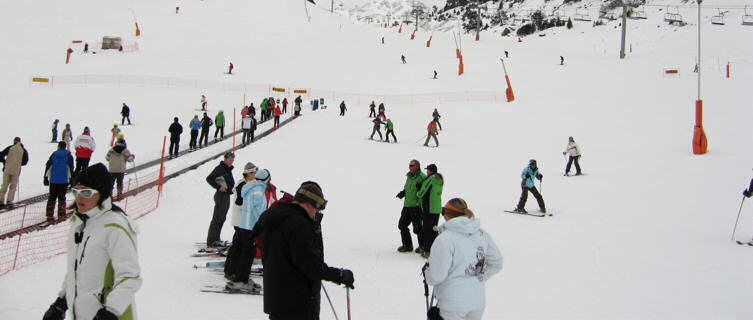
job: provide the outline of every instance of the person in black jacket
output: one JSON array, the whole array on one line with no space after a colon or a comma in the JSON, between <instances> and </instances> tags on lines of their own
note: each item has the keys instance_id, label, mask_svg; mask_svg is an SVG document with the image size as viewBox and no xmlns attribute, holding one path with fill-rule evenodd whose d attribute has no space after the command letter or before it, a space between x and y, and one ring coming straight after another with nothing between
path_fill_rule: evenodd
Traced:
<instances>
[{"instance_id":1,"label":"person in black jacket","mask_svg":"<svg viewBox=\"0 0 753 320\"><path fill-rule=\"evenodd\" d=\"M233 163L236 156L231 152L224 154L224 160L220 162L218 166L207 176L206 180L209 185L216 190L214 197L214 203L213 216L209 226L207 238L207 246L212 247L222 246L223 243L220 239L220 234L230 206L230 198L235 182L232 175Z\"/></svg>"},{"instance_id":2,"label":"person in black jacket","mask_svg":"<svg viewBox=\"0 0 753 320\"><path fill-rule=\"evenodd\" d=\"M179 144L180 136L183 130L182 126L178 123L179 119L176 116L173 123L169 126L170 139L169 156L170 158L177 157L179 153Z\"/></svg>"},{"instance_id":3,"label":"person in black jacket","mask_svg":"<svg viewBox=\"0 0 753 320\"><path fill-rule=\"evenodd\" d=\"M314 181L303 182L291 202L282 202L264 213L257 224L263 226L262 257L264 264L263 282L264 294L264 312L269 314L271 320L282 319L319 319L321 281L326 280L338 284L342 284L354 290L354 279L353 272L347 269L340 269L328 266L324 261L323 244L321 229L322 210L324 210L327 202L324 198L320 186Z\"/></svg>"},{"instance_id":4,"label":"person in black jacket","mask_svg":"<svg viewBox=\"0 0 753 320\"><path fill-rule=\"evenodd\" d=\"M204 112L203 117L201 121L201 131L199 139L199 148L200 148L204 145L208 144L208 136L210 128L211 127L213 123L212 119L208 116L206 112ZM203 145L202 143L203 140Z\"/></svg>"},{"instance_id":5,"label":"person in black jacket","mask_svg":"<svg viewBox=\"0 0 753 320\"><path fill-rule=\"evenodd\" d=\"M130 114L130 108L124 103L123 102L121 113L122 117L121 121L121 125L124 125L126 118L128 121L129 125L131 125Z\"/></svg>"}]
</instances>

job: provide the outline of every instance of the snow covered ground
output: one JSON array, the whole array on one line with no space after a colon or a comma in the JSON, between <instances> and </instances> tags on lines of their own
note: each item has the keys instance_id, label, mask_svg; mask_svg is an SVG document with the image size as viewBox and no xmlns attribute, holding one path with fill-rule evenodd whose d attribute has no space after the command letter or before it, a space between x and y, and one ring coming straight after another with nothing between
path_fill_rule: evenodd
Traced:
<instances>
[{"instance_id":1,"label":"snow covered ground","mask_svg":"<svg viewBox=\"0 0 753 320\"><path fill-rule=\"evenodd\" d=\"M395 94L505 89L499 58L506 49L511 55L506 61L516 99L514 103L465 103L386 105L400 143L386 144L367 140L371 130L367 105L348 102L348 114L340 118L332 100L328 109L305 114L282 130L237 153L236 167L250 161L271 171L273 184L292 193L303 180L318 180L329 203L323 224L326 262L354 270L356 290L351 293L353 319L421 319L425 301L419 272L424 260L416 254L398 254L399 236L396 226L402 203L394 197L402 187L410 158L437 165L445 180L444 199L464 197L506 257L503 271L488 282L486 319L515 318L552 318L749 319L753 285L751 249L728 241L743 191L752 175L753 151L745 143L750 134L753 69L752 29L732 20L725 26L711 26L704 16L703 78L704 126L709 142L709 154L695 157L691 149L697 81L692 71L696 54L695 26L669 27L656 12L646 21L629 21L628 39L634 51L624 60L618 60L620 30L615 22L596 28L578 22L573 30L552 29L522 42L483 33L480 43L464 37L465 76L458 78L452 34L434 34L431 48L425 48L426 34L419 33L413 42L405 32L357 24L317 8L309 8L312 22L307 22L301 1L180 1L181 13L175 15L174 2L73 0L64 2L18 2L0 11L0 26L3 30L0 99L5 120L0 138L3 148L16 136L21 136L32 158L21 174L21 197L42 193L42 166L55 147L47 142L53 118L71 123L77 135L84 125L91 127L99 145L92 161L103 161L112 123L119 120L120 103L127 102L138 119L124 131L130 147L143 161L157 157L172 117L179 116L185 127L205 93L213 110L241 108L243 92L104 84L31 86L30 77L40 75L142 75L314 88L369 94ZM190 258L195 242L205 239L212 208L212 193L203 180L217 161L168 182L159 209L140 220L140 257L144 284L136 299L141 319L264 319L261 297L199 293L201 285L223 283L221 275L191 268L207 259ZM38 319L52 302L65 272L63 256L0 277L0 319ZM530 158L537 159L544 175L542 192L553 217L539 218L502 213L515 205L519 196L519 174ZM141 26L140 51L124 53L73 54L72 64L64 65L64 54L72 39L94 43L102 35L117 35L132 41L134 15ZM583 150L583 177L562 177L567 136L573 136ZM442 114L441 148L420 147L434 107ZM753 209L744 205L736 237L747 240L753 235ZM341 319L345 316L345 290L326 284ZM267 92L252 92L245 99L257 103ZM663 68L679 67L679 76L664 76ZM323 300L322 319L335 319ZM723 77L726 61L732 62L732 78ZM233 76L223 74L230 60L236 65ZM233 229L226 224L222 239L230 239ZM193 153L178 161L198 160L201 154ZM430 80L434 68L441 79ZM404 53L409 64L398 61Z\"/></svg>"}]
</instances>

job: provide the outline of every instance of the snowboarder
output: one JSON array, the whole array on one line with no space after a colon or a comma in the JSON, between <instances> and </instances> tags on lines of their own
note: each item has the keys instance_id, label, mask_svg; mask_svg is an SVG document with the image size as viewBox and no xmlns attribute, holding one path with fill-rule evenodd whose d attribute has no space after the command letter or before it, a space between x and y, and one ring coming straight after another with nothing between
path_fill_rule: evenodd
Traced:
<instances>
[{"instance_id":1,"label":"snowboarder","mask_svg":"<svg viewBox=\"0 0 753 320\"><path fill-rule=\"evenodd\" d=\"M321 230L322 215L320 211L325 209L327 202L324 198L321 187L315 182L307 181L302 184L296 193L293 201L280 203L262 216L258 223L264 226L264 240L261 244L265 271L263 275L264 291L264 312L270 315L270 319L319 319L321 282L325 280L354 289L354 273L347 269L328 266L324 260L324 251Z\"/></svg>"},{"instance_id":2,"label":"snowboarder","mask_svg":"<svg viewBox=\"0 0 753 320\"><path fill-rule=\"evenodd\" d=\"M438 133L437 128L437 122L436 120L432 120L427 127L427 131L428 131L425 142L423 145L428 147L428 145L430 138L433 138L438 148L439 144L437 137Z\"/></svg>"},{"instance_id":3,"label":"snowboarder","mask_svg":"<svg viewBox=\"0 0 753 320\"><path fill-rule=\"evenodd\" d=\"M201 129L201 121L196 114L189 124L190 132L189 150L193 150L197 149L197 139L199 132L200 127Z\"/></svg>"},{"instance_id":4,"label":"snowboarder","mask_svg":"<svg viewBox=\"0 0 753 320\"><path fill-rule=\"evenodd\" d=\"M72 190L76 198L73 210L78 219L72 219L66 242L67 248L67 272L63 282L63 287L55 301L44 314L43 319L64 319L66 310L71 310L67 318L82 319L115 319L136 318L135 296L142 283L138 258L137 243L137 234L135 224L120 208L112 204L110 197L113 183L107 170L103 164L99 163L80 172L77 183Z\"/></svg>"},{"instance_id":5,"label":"snowboarder","mask_svg":"<svg viewBox=\"0 0 753 320\"><path fill-rule=\"evenodd\" d=\"M437 172L437 165L431 164L426 167L426 179L423 180L421 187L417 192L417 196L420 200L422 216L422 221L423 243L420 243L421 249L421 253L424 258L428 258L434 241L437 235L436 227L442 210L442 203L441 199L443 187L443 176Z\"/></svg>"},{"instance_id":6,"label":"snowboarder","mask_svg":"<svg viewBox=\"0 0 753 320\"><path fill-rule=\"evenodd\" d=\"M564 175L568 177L571 166L574 161L575 164L576 172L576 176L582 174L581 169L579 163L579 159L581 155L580 150L578 146L575 142L572 136L570 136L568 144L565 151L563 151L563 156L569 153L569 158L566 167Z\"/></svg>"},{"instance_id":7,"label":"snowboarder","mask_svg":"<svg viewBox=\"0 0 753 320\"><path fill-rule=\"evenodd\" d=\"M108 168L114 182L116 182L117 194L113 199L113 201L118 201L122 199L123 191L123 182L126 169L126 163L129 162L133 163L135 157L126 146L125 140L119 139L107 153L105 158L108 163Z\"/></svg>"},{"instance_id":8,"label":"snowboarder","mask_svg":"<svg viewBox=\"0 0 753 320\"><path fill-rule=\"evenodd\" d=\"M562 56L560 56L560 65L564 65L564 57Z\"/></svg>"},{"instance_id":9,"label":"snowboarder","mask_svg":"<svg viewBox=\"0 0 753 320\"><path fill-rule=\"evenodd\" d=\"M503 258L498 248L489 233L480 228L480 222L469 208L466 202L460 198L454 198L447 202L442 210L442 214L446 222L441 226L442 232L436 239L432 247L431 254L424 272L427 284L433 286L437 296L440 316L444 319L482 319L485 306L485 282L502 269Z\"/></svg>"},{"instance_id":10,"label":"snowboarder","mask_svg":"<svg viewBox=\"0 0 753 320\"><path fill-rule=\"evenodd\" d=\"M179 156L179 147L180 135L182 134L183 130L182 126L179 123L178 117L174 117L174 122L170 125L168 130L170 135L169 158L173 158Z\"/></svg>"},{"instance_id":11,"label":"snowboarder","mask_svg":"<svg viewBox=\"0 0 753 320\"><path fill-rule=\"evenodd\" d=\"M74 168L73 163L73 158L70 152L66 150L66 143L62 141L58 143L58 149L51 154L46 164L45 173L43 180L43 184L49 187L49 196L46 207L46 217L48 222L54 222L53 215L57 200L58 216L59 221L66 219L66 193L69 182L70 183Z\"/></svg>"},{"instance_id":12,"label":"snowboarder","mask_svg":"<svg viewBox=\"0 0 753 320\"><path fill-rule=\"evenodd\" d=\"M62 132L62 141L66 143L66 150L70 151L70 144L72 140L72 132L70 128L70 124L68 123L67 123L65 128Z\"/></svg>"},{"instance_id":13,"label":"snowboarder","mask_svg":"<svg viewBox=\"0 0 753 320\"><path fill-rule=\"evenodd\" d=\"M241 191L242 201L242 211L240 221L238 227L238 242L240 246L235 270L229 270L235 276L227 285L228 290L237 290L242 292L255 293L260 292L260 288L253 280L249 281L249 273L256 251L252 236L252 229L267 206L265 194L266 186L263 182L256 180L256 174L258 169L253 163L249 162L244 167L243 175L246 182Z\"/></svg>"},{"instance_id":14,"label":"snowboarder","mask_svg":"<svg viewBox=\"0 0 753 320\"><path fill-rule=\"evenodd\" d=\"M232 74L232 70L234 69L234 66L232 62L230 62L229 65L228 70L228 74Z\"/></svg>"},{"instance_id":15,"label":"snowboarder","mask_svg":"<svg viewBox=\"0 0 753 320\"><path fill-rule=\"evenodd\" d=\"M208 116L206 112L204 112L202 120L202 123L199 141L199 148L208 144L208 136L210 128L211 127L213 123L212 119ZM203 140L203 145L202 143Z\"/></svg>"},{"instance_id":16,"label":"snowboarder","mask_svg":"<svg viewBox=\"0 0 753 320\"><path fill-rule=\"evenodd\" d=\"M376 119L372 120L373 124L373 130L369 139L372 140L373 140L374 133L378 133L379 135L379 139L381 140L383 139L380 128L381 128L382 121L378 118L374 118Z\"/></svg>"},{"instance_id":17,"label":"snowboarder","mask_svg":"<svg viewBox=\"0 0 753 320\"><path fill-rule=\"evenodd\" d=\"M121 125L124 125L126 118L128 121L129 125L131 125L130 112L130 108L124 103L123 102L121 113L122 117L121 121Z\"/></svg>"},{"instance_id":18,"label":"snowboarder","mask_svg":"<svg viewBox=\"0 0 753 320\"><path fill-rule=\"evenodd\" d=\"M345 104L343 100L340 105L340 114L338 115L343 116L344 116L347 109Z\"/></svg>"},{"instance_id":19,"label":"snowboarder","mask_svg":"<svg viewBox=\"0 0 753 320\"><path fill-rule=\"evenodd\" d=\"M218 131L220 134L220 140L224 139L225 118L222 110L220 110L217 115L214 121L215 123L216 129L214 135L214 140L217 141L217 137Z\"/></svg>"},{"instance_id":20,"label":"snowboarder","mask_svg":"<svg viewBox=\"0 0 753 320\"><path fill-rule=\"evenodd\" d=\"M230 200L235 182L232 174L233 164L235 156L231 151L224 155L223 159L213 171L206 178L207 183L215 190L213 215L209 226L206 243L208 247L216 247L223 246L224 242L220 241L220 235L230 204Z\"/></svg>"},{"instance_id":21,"label":"snowboarder","mask_svg":"<svg viewBox=\"0 0 753 320\"><path fill-rule=\"evenodd\" d=\"M401 60L403 64L404 64L408 63L406 61L406 59L404 55L401 55Z\"/></svg>"},{"instance_id":22,"label":"snowboarder","mask_svg":"<svg viewBox=\"0 0 753 320\"><path fill-rule=\"evenodd\" d=\"M207 111L207 101L205 95L202 94L201 97L201 110L203 111Z\"/></svg>"},{"instance_id":23,"label":"snowboarder","mask_svg":"<svg viewBox=\"0 0 753 320\"><path fill-rule=\"evenodd\" d=\"M19 178L22 166L25 166L28 162L28 154L19 137L15 137L11 146L5 148L0 154L0 160L3 164L3 180L2 187L0 190L0 208L8 207L12 209L17 187L19 182Z\"/></svg>"},{"instance_id":24,"label":"snowboarder","mask_svg":"<svg viewBox=\"0 0 753 320\"><path fill-rule=\"evenodd\" d=\"M432 117L437 124L441 132L442 128L441 124L439 120L441 117L441 116L438 112L437 108L435 108L432 114Z\"/></svg>"},{"instance_id":25,"label":"snowboarder","mask_svg":"<svg viewBox=\"0 0 753 320\"><path fill-rule=\"evenodd\" d=\"M52 132L52 137L51 141L52 143L56 143L57 142L58 130L57 126L58 128L59 119L55 119L53 123L51 128Z\"/></svg>"},{"instance_id":26,"label":"snowboarder","mask_svg":"<svg viewBox=\"0 0 753 320\"><path fill-rule=\"evenodd\" d=\"M397 140L393 130L394 128L393 122L389 119L386 119L386 127L385 142L389 142L389 137L391 133L395 143L397 143Z\"/></svg>"},{"instance_id":27,"label":"snowboarder","mask_svg":"<svg viewBox=\"0 0 753 320\"><path fill-rule=\"evenodd\" d=\"M75 150L76 156L76 167L74 173L74 178L72 184L75 185L76 176L84 169L87 168L92 154L95 151L96 147L95 139L90 135L90 131L89 127L85 127L82 134L77 137L73 145Z\"/></svg>"},{"instance_id":28,"label":"snowboarder","mask_svg":"<svg viewBox=\"0 0 753 320\"><path fill-rule=\"evenodd\" d=\"M538 170L536 159L531 159L521 175L522 180L521 185L522 192L518 204L514 211L521 213L527 213L525 206L529 191L533 194L537 201L542 213L546 213L544 201L542 196L536 188L533 179L535 178L540 181L543 179L543 175Z\"/></svg>"},{"instance_id":29,"label":"snowboarder","mask_svg":"<svg viewBox=\"0 0 753 320\"><path fill-rule=\"evenodd\" d=\"M376 117L376 109L375 111L376 106L374 101L372 101L369 107L370 109L370 111L369 118L374 117Z\"/></svg>"},{"instance_id":30,"label":"snowboarder","mask_svg":"<svg viewBox=\"0 0 753 320\"><path fill-rule=\"evenodd\" d=\"M422 246L423 232L421 222L421 213L420 200L417 195L417 193L421 186L423 181L426 177L424 173L420 171L420 162L414 159L409 162L409 171L406 175L406 180L403 189L395 196L400 199L404 199L404 203L398 223L398 228L400 231L402 245L396 249L400 252L408 252L413 251L413 244L410 232L408 228L412 223L414 232L418 239L416 252L420 253L418 249Z\"/></svg>"}]
</instances>

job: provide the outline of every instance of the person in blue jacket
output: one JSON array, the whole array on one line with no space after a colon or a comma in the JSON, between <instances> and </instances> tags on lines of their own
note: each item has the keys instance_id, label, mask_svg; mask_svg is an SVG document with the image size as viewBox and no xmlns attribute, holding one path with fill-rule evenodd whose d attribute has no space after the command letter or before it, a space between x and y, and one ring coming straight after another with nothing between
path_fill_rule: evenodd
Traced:
<instances>
[{"instance_id":1,"label":"person in blue jacket","mask_svg":"<svg viewBox=\"0 0 753 320\"><path fill-rule=\"evenodd\" d=\"M521 185L522 192L515 211L522 213L527 213L525 206L529 192L531 192L536 199L542 213L546 213L544 201L542 196L536 188L533 179L535 178L541 181L543 176L538 169L536 159L531 159L528 166L523 171L521 175L522 180Z\"/></svg>"},{"instance_id":2,"label":"person in blue jacket","mask_svg":"<svg viewBox=\"0 0 753 320\"><path fill-rule=\"evenodd\" d=\"M243 173L246 183L241 190L242 202L242 211L240 221L238 227L238 243L240 250L233 279L227 285L227 289L251 293L260 293L260 286L249 280L249 275L251 266L256 253L256 250L252 236L252 230L261 215L267 209L267 202L265 194L266 184L256 179L258 168L250 162L245 165Z\"/></svg>"},{"instance_id":3,"label":"person in blue jacket","mask_svg":"<svg viewBox=\"0 0 753 320\"><path fill-rule=\"evenodd\" d=\"M202 122L201 121L198 117L198 115L195 115L193 119L190 121L189 126L191 130L190 135L189 150L192 150L197 149L197 138L200 130L202 126Z\"/></svg>"},{"instance_id":4,"label":"person in blue jacket","mask_svg":"<svg viewBox=\"0 0 753 320\"><path fill-rule=\"evenodd\" d=\"M73 163L73 158L70 152L66 150L67 144L62 141L58 143L58 148L50 157L46 164L46 169L43 181L44 185L49 187L49 197L47 203L46 210L47 222L55 221L53 217L56 199L58 203L58 220L62 220L66 218L66 193L74 168Z\"/></svg>"}]
</instances>

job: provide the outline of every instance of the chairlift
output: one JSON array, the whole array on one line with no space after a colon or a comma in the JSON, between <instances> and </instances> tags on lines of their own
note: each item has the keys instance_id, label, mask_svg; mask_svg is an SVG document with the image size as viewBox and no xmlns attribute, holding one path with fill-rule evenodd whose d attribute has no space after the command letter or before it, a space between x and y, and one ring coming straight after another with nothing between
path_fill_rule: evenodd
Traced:
<instances>
[{"instance_id":1,"label":"chairlift","mask_svg":"<svg viewBox=\"0 0 753 320\"><path fill-rule=\"evenodd\" d=\"M592 21L592 20L587 10L585 9L581 10L581 8L576 8L576 14L575 12L574 20L583 21Z\"/></svg>"},{"instance_id":2,"label":"chairlift","mask_svg":"<svg viewBox=\"0 0 753 320\"><path fill-rule=\"evenodd\" d=\"M631 15L630 16L631 19L647 19L647 14L646 16L645 8L641 6L642 7L637 7L633 10Z\"/></svg>"},{"instance_id":3,"label":"chairlift","mask_svg":"<svg viewBox=\"0 0 753 320\"><path fill-rule=\"evenodd\" d=\"M682 17L679 11L678 7L674 7L674 10L669 10L673 7L667 7L667 10L665 14L664 21L669 23L670 24L678 24L682 25L683 23Z\"/></svg>"},{"instance_id":4,"label":"chairlift","mask_svg":"<svg viewBox=\"0 0 753 320\"><path fill-rule=\"evenodd\" d=\"M747 11L747 6L745 6L744 10L746 11L742 17L742 25L751 26L753 26L753 15L750 15Z\"/></svg>"},{"instance_id":5,"label":"chairlift","mask_svg":"<svg viewBox=\"0 0 753 320\"><path fill-rule=\"evenodd\" d=\"M725 24L724 19L724 12L720 11L722 10L718 8L718 14L713 16L712 15L711 22L712 24L717 25L723 25Z\"/></svg>"}]
</instances>

